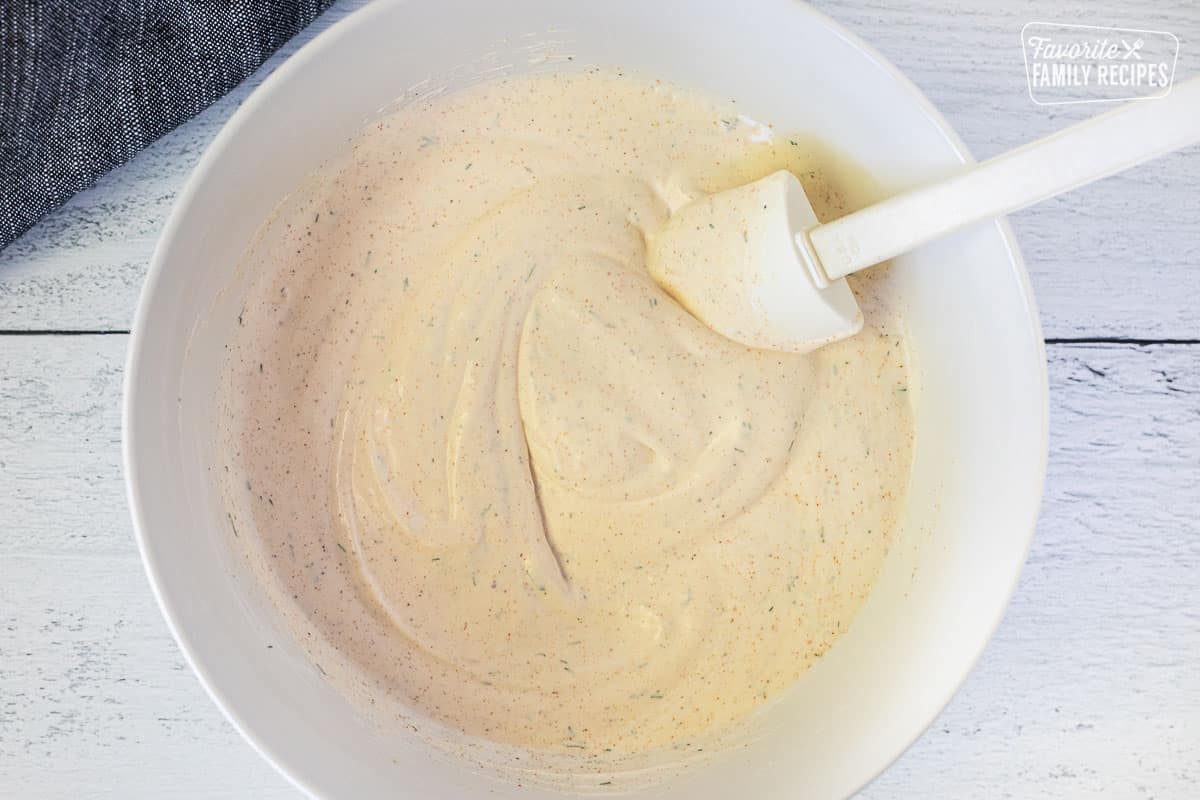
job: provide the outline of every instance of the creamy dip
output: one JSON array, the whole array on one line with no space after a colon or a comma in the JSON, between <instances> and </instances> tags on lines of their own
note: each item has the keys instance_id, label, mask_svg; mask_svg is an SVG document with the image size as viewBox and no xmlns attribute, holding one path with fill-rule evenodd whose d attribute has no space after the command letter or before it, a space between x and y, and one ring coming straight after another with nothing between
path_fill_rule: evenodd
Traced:
<instances>
[{"instance_id":1,"label":"creamy dip","mask_svg":"<svg viewBox=\"0 0 1200 800\"><path fill-rule=\"evenodd\" d=\"M826 180L820 149L671 85L604 71L499 80L407 106L371 125L340 159L315 173L266 223L242 267L253 279L228 348L221 433L232 520L304 641L339 656L321 670L359 700L389 699L453 730L518 747L572 754L631 754L706 742L795 681L847 628L879 572L908 485L912 440L905 349L869 282L856 282L868 323L862 334L805 356L748 349L711 332L655 284L645 269L645 242L684 201L789 168L802 178L819 215L841 212L839 188Z\"/></svg>"}]
</instances>

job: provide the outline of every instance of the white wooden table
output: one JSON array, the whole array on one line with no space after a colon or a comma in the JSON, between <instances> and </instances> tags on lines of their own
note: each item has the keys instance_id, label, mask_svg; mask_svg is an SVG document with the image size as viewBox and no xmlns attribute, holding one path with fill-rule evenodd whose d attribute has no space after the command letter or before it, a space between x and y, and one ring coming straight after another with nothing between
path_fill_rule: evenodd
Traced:
<instances>
[{"instance_id":1,"label":"white wooden table","mask_svg":"<svg viewBox=\"0 0 1200 800\"><path fill-rule=\"evenodd\" d=\"M1016 216L1013 222L1033 276L1048 343L1052 414L1048 486L1032 554L1004 623L964 688L922 739L866 792L868 798L1200 798L1200 150L1194 149ZM119 462L120 383L132 311L156 236L178 189L208 142L247 92L302 43L361 3L345 2L300 36L243 87L79 196L0 254L0 798L297 797L297 793L244 743L205 695L171 639L150 594L132 539ZM1188 0L1078 2L821 0L817 4L876 46L922 87L980 158L1042 135L1095 109L1034 106L1027 94L1018 34L1025 21L1046 20L1170 30L1182 40L1179 75L1199 73L1200 7Z\"/></svg>"}]
</instances>

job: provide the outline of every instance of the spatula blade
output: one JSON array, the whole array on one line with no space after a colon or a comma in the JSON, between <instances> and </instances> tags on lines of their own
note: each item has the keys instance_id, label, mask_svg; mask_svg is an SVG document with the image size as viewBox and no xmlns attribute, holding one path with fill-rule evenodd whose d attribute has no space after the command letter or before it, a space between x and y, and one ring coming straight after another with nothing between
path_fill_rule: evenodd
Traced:
<instances>
[{"instance_id":1,"label":"spatula blade","mask_svg":"<svg viewBox=\"0 0 1200 800\"><path fill-rule=\"evenodd\" d=\"M825 283L807 262L795 235L820 224L798 179L788 171L780 171L752 183L692 201L675 212L662 232L648 242L648 264L652 277L699 320L726 337L750 347L805 353L860 332L864 319L846 279Z\"/></svg>"}]
</instances>

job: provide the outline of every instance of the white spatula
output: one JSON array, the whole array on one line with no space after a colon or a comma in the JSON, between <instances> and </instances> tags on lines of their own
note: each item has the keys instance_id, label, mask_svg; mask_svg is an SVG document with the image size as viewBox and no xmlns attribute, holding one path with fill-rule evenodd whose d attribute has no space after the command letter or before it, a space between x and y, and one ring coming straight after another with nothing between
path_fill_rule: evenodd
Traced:
<instances>
[{"instance_id":1,"label":"white spatula","mask_svg":"<svg viewBox=\"0 0 1200 800\"><path fill-rule=\"evenodd\" d=\"M947 180L907 192L825 224L818 221L797 178L783 170L751 184L696 200L675 211L665 229L649 242L649 267L654 279L705 324L731 339L756 348L805 352L858 333L864 318L844 277L979 221L994 218L1200 141L1200 80L1199 76L1177 85L1162 99L1138 100L975 166Z\"/></svg>"}]
</instances>

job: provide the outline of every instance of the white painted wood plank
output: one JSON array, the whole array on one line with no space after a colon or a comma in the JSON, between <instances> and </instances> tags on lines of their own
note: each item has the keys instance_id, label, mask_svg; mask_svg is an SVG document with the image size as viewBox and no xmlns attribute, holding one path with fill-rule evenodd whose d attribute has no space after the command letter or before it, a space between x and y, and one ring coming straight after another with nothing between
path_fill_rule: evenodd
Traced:
<instances>
[{"instance_id":1,"label":"white painted wood plank","mask_svg":"<svg viewBox=\"0 0 1200 800\"><path fill-rule=\"evenodd\" d=\"M1200 204L1194 188L1200 184L1200 149L1193 149L1014 216L1014 225L1033 276L1048 337L1100 336L1194 338L1200 330ZM1095 110L1091 107L1038 107L1029 100L1018 35L1024 22L1040 19L1166 29L1177 33L1185 45L1180 74L1197 71L1186 44L1200 40L1200 7L1190 0L1154 0L1132 6L1123 0L1046 4L1032 0L923 0L913 4L878 0L817 0L815 4L879 49L911 77L945 113L978 157L986 157L1050 132ZM110 175L0 253L0 329L127 329L152 246L176 192L208 142L253 86L313 34L364 2L349 0L338 5L235 92Z\"/></svg>"},{"instance_id":2,"label":"white painted wood plank","mask_svg":"<svg viewBox=\"0 0 1200 800\"><path fill-rule=\"evenodd\" d=\"M129 533L128 512L122 488L120 412L123 365L128 335L105 336L0 336L0 518L10 523L0 538L0 561L11 555L30 555L48 558L88 556L136 556L136 547Z\"/></svg>"},{"instance_id":3,"label":"white painted wood plank","mask_svg":"<svg viewBox=\"0 0 1200 800\"><path fill-rule=\"evenodd\" d=\"M0 544L0 798L131 798L296 797L296 792L234 732L195 679L166 628L143 573L131 532L120 464L120 394L127 336L0 336Z\"/></svg>"},{"instance_id":4,"label":"white painted wood plank","mask_svg":"<svg viewBox=\"0 0 1200 800\"><path fill-rule=\"evenodd\" d=\"M192 675L167 630L136 558L127 556L3 556L0 565L0 775L0 798L84 798L294 798L300 795L235 733ZM108 533L127 539L124 526Z\"/></svg>"},{"instance_id":5,"label":"white painted wood plank","mask_svg":"<svg viewBox=\"0 0 1200 800\"><path fill-rule=\"evenodd\" d=\"M1200 798L1200 518L1200 347L1053 346L1051 350L1052 421L1048 484L1036 538L1016 594L999 631L956 699L920 741L863 797L1032 798Z\"/></svg>"},{"instance_id":6,"label":"white painted wood plank","mask_svg":"<svg viewBox=\"0 0 1200 800\"><path fill-rule=\"evenodd\" d=\"M1056 346L1050 349L1053 408L1049 483L1041 524L1013 605L978 668L937 723L863 797L1082 798L1200 796L1200 565L1200 347ZM117 443L120 380L126 336L0 337L0 597L0 798L297 797L229 727L190 674L161 621L137 559L124 504Z\"/></svg>"}]
</instances>

